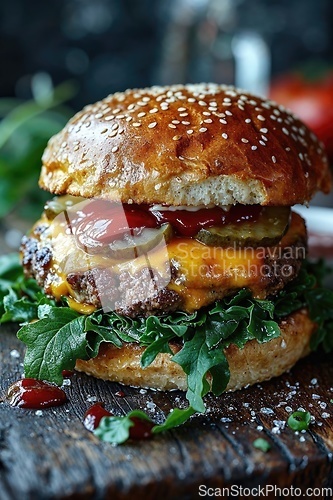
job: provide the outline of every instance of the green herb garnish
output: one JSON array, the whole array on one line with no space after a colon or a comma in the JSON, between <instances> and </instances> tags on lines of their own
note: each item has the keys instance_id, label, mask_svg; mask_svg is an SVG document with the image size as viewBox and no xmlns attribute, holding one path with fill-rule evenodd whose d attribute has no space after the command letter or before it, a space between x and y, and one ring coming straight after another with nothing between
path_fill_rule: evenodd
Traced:
<instances>
[{"instance_id":1,"label":"green herb garnish","mask_svg":"<svg viewBox=\"0 0 333 500\"><path fill-rule=\"evenodd\" d=\"M311 415L309 412L305 411L296 411L290 415L287 421L288 426L293 430L296 431L308 430L311 420Z\"/></svg>"},{"instance_id":2,"label":"green herb garnish","mask_svg":"<svg viewBox=\"0 0 333 500\"><path fill-rule=\"evenodd\" d=\"M271 449L271 445L270 444L266 439L262 438L258 438L253 442L253 446L258 449L265 453L269 451Z\"/></svg>"}]
</instances>

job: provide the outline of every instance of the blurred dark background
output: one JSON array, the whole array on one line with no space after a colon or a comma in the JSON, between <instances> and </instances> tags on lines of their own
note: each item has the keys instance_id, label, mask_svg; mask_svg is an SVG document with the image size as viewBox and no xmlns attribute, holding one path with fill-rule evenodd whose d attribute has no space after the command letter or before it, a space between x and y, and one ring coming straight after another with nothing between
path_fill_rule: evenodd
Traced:
<instances>
[{"instance_id":1,"label":"blurred dark background","mask_svg":"<svg viewBox=\"0 0 333 500\"><path fill-rule=\"evenodd\" d=\"M36 188L42 152L49 137L58 131L75 111L113 92L128 88L162 84L208 81L232 83L264 95L269 95L297 111L323 140L333 159L333 0L53 0L1 0L0 8L0 224L11 227L24 217L32 219L40 212L47 195ZM15 248L22 232L12 229L6 243ZM333 206L332 199L318 196L315 203Z\"/></svg>"},{"instance_id":2,"label":"blurred dark background","mask_svg":"<svg viewBox=\"0 0 333 500\"><path fill-rule=\"evenodd\" d=\"M69 79L75 79L79 85L78 91L70 103L77 109L110 93L130 87L137 87L174 81L200 81L212 78L233 81L233 71L223 73L232 58L232 39L237 35L249 31L260 35L269 50L270 73L272 77L311 64L314 72L333 65L333 0L93 0L56 0L51 2L43 0L2 0L0 7L0 51L1 63L0 96L31 97L31 79L34 74L41 71L48 73L55 85Z\"/></svg>"}]
</instances>

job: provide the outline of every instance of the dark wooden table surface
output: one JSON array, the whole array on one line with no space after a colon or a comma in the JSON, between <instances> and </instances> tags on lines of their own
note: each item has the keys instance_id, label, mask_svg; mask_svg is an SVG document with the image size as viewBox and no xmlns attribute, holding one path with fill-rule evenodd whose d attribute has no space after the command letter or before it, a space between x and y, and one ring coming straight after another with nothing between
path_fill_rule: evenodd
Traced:
<instances>
[{"instance_id":1,"label":"dark wooden table surface","mask_svg":"<svg viewBox=\"0 0 333 500\"><path fill-rule=\"evenodd\" d=\"M188 424L147 441L133 442L116 447L100 442L82 426L84 411L96 400L105 402L107 409L119 415L133 408L145 409L158 422L172 407L185 405L184 395L178 392L164 393L123 387L126 397L120 398L114 394L120 389L119 385L96 380L76 373L65 388L70 402L61 407L40 412L11 408L5 400L6 388L22 375L23 348L15 335L15 328L2 326L0 330L0 407L0 500L77 499L114 499L199 498L199 486L218 488L235 486L250 487L272 485L276 487L333 487L333 369L331 357L316 353L303 360L289 373L278 379L232 394L225 394L218 398L208 397L206 401L208 410L206 415L194 417ZM314 419L309 431L298 434L285 426L288 415L300 407L310 411ZM271 450L266 453L255 448L252 441L263 436L271 445ZM280 498L276 492L265 498ZM320 498L332 498L324 494Z\"/></svg>"}]
</instances>

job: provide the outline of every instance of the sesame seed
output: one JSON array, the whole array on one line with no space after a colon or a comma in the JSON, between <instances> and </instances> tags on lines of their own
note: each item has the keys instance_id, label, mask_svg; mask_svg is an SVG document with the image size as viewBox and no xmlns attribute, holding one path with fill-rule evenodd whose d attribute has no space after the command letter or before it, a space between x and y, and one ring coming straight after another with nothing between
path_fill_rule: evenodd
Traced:
<instances>
[{"instance_id":1,"label":"sesame seed","mask_svg":"<svg viewBox=\"0 0 333 500\"><path fill-rule=\"evenodd\" d=\"M284 127L283 126L282 131L285 135L289 135L289 131Z\"/></svg>"},{"instance_id":2,"label":"sesame seed","mask_svg":"<svg viewBox=\"0 0 333 500\"><path fill-rule=\"evenodd\" d=\"M248 139L244 138L241 138L241 141L244 143L248 143L249 142Z\"/></svg>"},{"instance_id":3,"label":"sesame seed","mask_svg":"<svg viewBox=\"0 0 333 500\"><path fill-rule=\"evenodd\" d=\"M135 105L134 103L130 103L132 104L128 105L127 109L130 110L134 109Z\"/></svg>"},{"instance_id":4,"label":"sesame seed","mask_svg":"<svg viewBox=\"0 0 333 500\"><path fill-rule=\"evenodd\" d=\"M149 124L148 127L149 129L150 127L150 129L155 127L157 124L157 122L153 122Z\"/></svg>"},{"instance_id":5,"label":"sesame seed","mask_svg":"<svg viewBox=\"0 0 333 500\"><path fill-rule=\"evenodd\" d=\"M104 129L99 133L103 134L107 132L109 130L106 128Z\"/></svg>"},{"instance_id":6,"label":"sesame seed","mask_svg":"<svg viewBox=\"0 0 333 500\"><path fill-rule=\"evenodd\" d=\"M228 134L224 133L222 133L222 137L225 139L228 139Z\"/></svg>"},{"instance_id":7,"label":"sesame seed","mask_svg":"<svg viewBox=\"0 0 333 500\"><path fill-rule=\"evenodd\" d=\"M112 111L113 114L118 114L120 111L120 109L118 108L113 110Z\"/></svg>"},{"instance_id":8,"label":"sesame seed","mask_svg":"<svg viewBox=\"0 0 333 500\"><path fill-rule=\"evenodd\" d=\"M141 125L141 123L139 122L134 122L132 125L135 127L140 127Z\"/></svg>"},{"instance_id":9,"label":"sesame seed","mask_svg":"<svg viewBox=\"0 0 333 500\"><path fill-rule=\"evenodd\" d=\"M175 125L171 123L167 125L169 126L167 127L174 129L178 128L175 126L177 125Z\"/></svg>"},{"instance_id":10,"label":"sesame seed","mask_svg":"<svg viewBox=\"0 0 333 500\"><path fill-rule=\"evenodd\" d=\"M110 121L115 118L114 117L113 115L112 115L108 115L104 117L104 120L106 121Z\"/></svg>"},{"instance_id":11,"label":"sesame seed","mask_svg":"<svg viewBox=\"0 0 333 500\"><path fill-rule=\"evenodd\" d=\"M205 118L204 123L212 123L213 122L212 119L206 119Z\"/></svg>"},{"instance_id":12,"label":"sesame seed","mask_svg":"<svg viewBox=\"0 0 333 500\"><path fill-rule=\"evenodd\" d=\"M261 135L262 139L267 142L268 140L268 139L265 135Z\"/></svg>"},{"instance_id":13,"label":"sesame seed","mask_svg":"<svg viewBox=\"0 0 333 500\"><path fill-rule=\"evenodd\" d=\"M95 119L96 117L98 119L103 117L103 114L102 113L98 113L95 115Z\"/></svg>"},{"instance_id":14,"label":"sesame seed","mask_svg":"<svg viewBox=\"0 0 333 500\"><path fill-rule=\"evenodd\" d=\"M89 121L85 123L86 128L88 128L91 124L91 122Z\"/></svg>"},{"instance_id":15,"label":"sesame seed","mask_svg":"<svg viewBox=\"0 0 333 500\"><path fill-rule=\"evenodd\" d=\"M252 146L251 147L251 148L253 151L257 149L257 147L258 146L254 145Z\"/></svg>"},{"instance_id":16,"label":"sesame seed","mask_svg":"<svg viewBox=\"0 0 333 500\"><path fill-rule=\"evenodd\" d=\"M143 117L147 114L144 112L140 112L138 115L139 118Z\"/></svg>"},{"instance_id":17,"label":"sesame seed","mask_svg":"<svg viewBox=\"0 0 333 500\"><path fill-rule=\"evenodd\" d=\"M260 144L264 146L266 146L266 143L264 141L260 140L259 143Z\"/></svg>"},{"instance_id":18,"label":"sesame seed","mask_svg":"<svg viewBox=\"0 0 333 500\"><path fill-rule=\"evenodd\" d=\"M119 146L114 146L111 151L113 153L117 152L119 148L117 147Z\"/></svg>"},{"instance_id":19,"label":"sesame seed","mask_svg":"<svg viewBox=\"0 0 333 500\"><path fill-rule=\"evenodd\" d=\"M268 129L266 128L261 128L260 131L261 132L265 134L268 133Z\"/></svg>"},{"instance_id":20,"label":"sesame seed","mask_svg":"<svg viewBox=\"0 0 333 500\"><path fill-rule=\"evenodd\" d=\"M226 115L231 116L232 116L232 112L228 110L226 110L225 113Z\"/></svg>"},{"instance_id":21,"label":"sesame seed","mask_svg":"<svg viewBox=\"0 0 333 500\"><path fill-rule=\"evenodd\" d=\"M289 151L290 153L291 149L290 147L286 147L285 149L288 153Z\"/></svg>"},{"instance_id":22,"label":"sesame seed","mask_svg":"<svg viewBox=\"0 0 333 500\"><path fill-rule=\"evenodd\" d=\"M205 116L211 116L211 112L207 111L203 111L202 115L203 114Z\"/></svg>"},{"instance_id":23,"label":"sesame seed","mask_svg":"<svg viewBox=\"0 0 333 500\"><path fill-rule=\"evenodd\" d=\"M300 154L298 155L301 160L303 161L304 159L304 157L302 153L298 153Z\"/></svg>"},{"instance_id":24,"label":"sesame seed","mask_svg":"<svg viewBox=\"0 0 333 500\"><path fill-rule=\"evenodd\" d=\"M207 106L207 103L204 101L201 100L197 103L201 106Z\"/></svg>"},{"instance_id":25,"label":"sesame seed","mask_svg":"<svg viewBox=\"0 0 333 500\"><path fill-rule=\"evenodd\" d=\"M182 138L181 137L180 135L175 135L174 137L173 135L173 140L176 141L177 141Z\"/></svg>"},{"instance_id":26,"label":"sesame seed","mask_svg":"<svg viewBox=\"0 0 333 500\"><path fill-rule=\"evenodd\" d=\"M280 111L276 109L274 109L273 112L276 116L279 116L280 115Z\"/></svg>"},{"instance_id":27,"label":"sesame seed","mask_svg":"<svg viewBox=\"0 0 333 500\"><path fill-rule=\"evenodd\" d=\"M119 124L117 122L112 125L111 130L115 130L119 128Z\"/></svg>"},{"instance_id":28,"label":"sesame seed","mask_svg":"<svg viewBox=\"0 0 333 500\"><path fill-rule=\"evenodd\" d=\"M258 120L263 121L265 121L265 118L260 114L258 115L257 116Z\"/></svg>"},{"instance_id":29,"label":"sesame seed","mask_svg":"<svg viewBox=\"0 0 333 500\"><path fill-rule=\"evenodd\" d=\"M73 148L75 152L76 151L79 149L79 145L77 145Z\"/></svg>"},{"instance_id":30,"label":"sesame seed","mask_svg":"<svg viewBox=\"0 0 333 500\"><path fill-rule=\"evenodd\" d=\"M179 112L183 112L187 110L186 109L185 107L179 107L178 110Z\"/></svg>"},{"instance_id":31,"label":"sesame seed","mask_svg":"<svg viewBox=\"0 0 333 500\"><path fill-rule=\"evenodd\" d=\"M153 114L158 112L158 108L153 108L149 111L149 113Z\"/></svg>"},{"instance_id":32,"label":"sesame seed","mask_svg":"<svg viewBox=\"0 0 333 500\"><path fill-rule=\"evenodd\" d=\"M180 121L178 120L172 120L172 123L178 125L176 124L180 124Z\"/></svg>"},{"instance_id":33,"label":"sesame seed","mask_svg":"<svg viewBox=\"0 0 333 500\"><path fill-rule=\"evenodd\" d=\"M225 124L227 124L227 121L224 119L220 119L220 121L219 119L220 123Z\"/></svg>"},{"instance_id":34,"label":"sesame seed","mask_svg":"<svg viewBox=\"0 0 333 500\"><path fill-rule=\"evenodd\" d=\"M190 125L190 122L188 121L182 121L181 123L184 125Z\"/></svg>"},{"instance_id":35,"label":"sesame seed","mask_svg":"<svg viewBox=\"0 0 333 500\"><path fill-rule=\"evenodd\" d=\"M116 136L118 132L119 131L115 130L111 132L108 137L110 137L111 138Z\"/></svg>"},{"instance_id":36,"label":"sesame seed","mask_svg":"<svg viewBox=\"0 0 333 500\"><path fill-rule=\"evenodd\" d=\"M276 163L276 158L273 154L272 159L273 163Z\"/></svg>"},{"instance_id":37,"label":"sesame seed","mask_svg":"<svg viewBox=\"0 0 333 500\"><path fill-rule=\"evenodd\" d=\"M206 132L207 130L207 128L205 127L201 127L199 130L199 132Z\"/></svg>"},{"instance_id":38,"label":"sesame seed","mask_svg":"<svg viewBox=\"0 0 333 500\"><path fill-rule=\"evenodd\" d=\"M274 115L270 115L270 117L272 120L276 120L276 116Z\"/></svg>"},{"instance_id":39,"label":"sesame seed","mask_svg":"<svg viewBox=\"0 0 333 500\"><path fill-rule=\"evenodd\" d=\"M231 102L231 98L229 97L224 97L223 101L225 102L229 102L230 103Z\"/></svg>"},{"instance_id":40,"label":"sesame seed","mask_svg":"<svg viewBox=\"0 0 333 500\"><path fill-rule=\"evenodd\" d=\"M246 118L248 119L245 119L245 123L251 123L251 119L250 118Z\"/></svg>"},{"instance_id":41,"label":"sesame seed","mask_svg":"<svg viewBox=\"0 0 333 500\"><path fill-rule=\"evenodd\" d=\"M188 129L190 130L187 130L187 134L190 135L194 132L192 129Z\"/></svg>"},{"instance_id":42,"label":"sesame seed","mask_svg":"<svg viewBox=\"0 0 333 500\"><path fill-rule=\"evenodd\" d=\"M196 102L196 99L194 98L189 97L187 100L189 100L187 101L193 103Z\"/></svg>"},{"instance_id":43,"label":"sesame seed","mask_svg":"<svg viewBox=\"0 0 333 500\"><path fill-rule=\"evenodd\" d=\"M127 122L133 121L131 120L133 119L132 116L127 116L126 119Z\"/></svg>"},{"instance_id":44,"label":"sesame seed","mask_svg":"<svg viewBox=\"0 0 333 500\"><path fill-rule=\"evenodd\" d=\"M150 97L146 96L142 98L142 101L147 102L151 101L150 100Z\"/></svg>"},{"instance_id":45,"label":"sesame seed","mask_svg":"<svg viewBox=\"0 0 333 500\"><path fill-rule=\"evenodd\" d=\"M65 148L67 146L67 142L64 141L61 145L61 148Z\"/></svg>"},{"instance_id":46,"label":"sesame seed","mask_svg":"<svg viewBox=\"0 0 333 500\"><path fill-rule=\"evenodd\" d=\"M181 112L179 116L184 117L188 116L188 113L187 112L183 112L182 114Z\"/></svg>"}]
</instances>

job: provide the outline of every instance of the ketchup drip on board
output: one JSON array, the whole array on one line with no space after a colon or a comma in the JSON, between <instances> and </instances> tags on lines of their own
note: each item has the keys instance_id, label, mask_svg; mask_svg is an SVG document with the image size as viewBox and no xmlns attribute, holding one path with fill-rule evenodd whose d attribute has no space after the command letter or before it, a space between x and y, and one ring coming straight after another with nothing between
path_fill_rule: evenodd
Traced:
<instances>
[{"instance_id":1,"label":"ketchup drip on board","mask_svg":"<svg viewBox=\"0 0 333 500\"><path fill-rule=\"evenodd\" d=\"M100 422L103 417L108 417L115 416L110 412L104 409L104 403L98 402L91 406L86 412L84 416L83 423L86 429L92 432L99 426ZM136 417L132 417L131 419L134 424L129 430L129 438L135 440L139 440L148 439L152 437L152 429L155 425L153 422Z\"/></svg>"},{"instance_id":2,"label":"ketchup drip on board","mask_svg":"<svg viewBox=\"0 0 333 500\"><path fill-rule=\"evenodd\" d=\"M25 378L14 383L10 386L7 392L7 397L11 406L27 409L40 409L59 406L62 405L68 401L66 394L63 390L55 386L42 381L30 378Z\"/></svg>"},{"instance_id":3,"label":"ketchup drip on board","mask_svg":"<svg viewBox=\"0 0 333 500\"><path fill-rule=\"evenodd\" d=\"M92 433L98 426L100 422L103 417L108 417L113 416L113 414L104 409L104 403L101 402L97 402L88 409L85 413L83 421L84 427Z\"/></svg>"}]
</instances>

